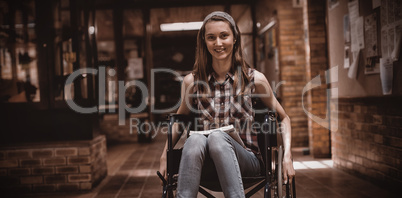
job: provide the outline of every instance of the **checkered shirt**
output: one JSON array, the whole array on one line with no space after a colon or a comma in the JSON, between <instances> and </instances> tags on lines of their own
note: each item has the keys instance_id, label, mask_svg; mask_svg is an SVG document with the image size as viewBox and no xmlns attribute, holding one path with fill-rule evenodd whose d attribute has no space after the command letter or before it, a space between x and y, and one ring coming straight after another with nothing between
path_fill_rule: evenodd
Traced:
<instances>
[{"instance_id":1,"label":"checkered shirt","mask_svg":"<svg viewBox=\"0 0 402 198\"><path fill-rule=\"evenodd\" d=\"M203 126L203 130L208 130L228 125L233 124L240 134L240 136L247 148L257 154L259 153L257 138L257 134L253 132L251 127L254 119L254 112L252 109L252 102L251 93L253 93L255 89L254 82L254 71L256 70L249 68L248 73L250 80L250 88L243 95L237 96L241 89L240 85L235 90L233 89L234 77L234 73L228 72L223 83L218 83L215 77L216 73L211 73L208 77L208 85L210 89L210 94L207 94L206 100L201 100L201 95L197 90L197 86L195 86L195 92L196 96L194 101L195 105L198 109L199 118L198 122L199 126Z\"/></svg>"}]
</instances>

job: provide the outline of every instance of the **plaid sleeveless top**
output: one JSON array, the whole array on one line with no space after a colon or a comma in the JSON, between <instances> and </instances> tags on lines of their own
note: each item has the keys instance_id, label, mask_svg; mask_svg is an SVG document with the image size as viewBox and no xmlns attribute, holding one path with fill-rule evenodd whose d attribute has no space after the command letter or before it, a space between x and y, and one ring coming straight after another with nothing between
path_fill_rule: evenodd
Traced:
<instances>
[{"instance_id":1,"label":"plaid sleeveless top","mask_svg":"<svg viewBox=\"0 0 402 198\"><path fill-rule=\"evenodd\" d=\"M239 85L234 91L233 87L234 79L234 74L230 72L227 72L224 83L217 83L214 73L209 74L207 83L210 90L210 94L205 94L204 99L202 99L202 95L198 91L198 86L194 86L194 93L195 97L193 101L194 107L198 109L198 126L202 126L198 130L208 130L232 124L239 133L241 138L247 149L252 151L256 154L259 154L259 151L257 139L257 134L252 129L252 122L253 124L255 114L252 108L252 98L251 94L255 92L254 77L254 69L249 68L248 73L250 80L250 84L245 86L246 88L244 94L239 95L241 88ZM207 86L206 84L202 86Z\"/></svg>"}]
</instances>

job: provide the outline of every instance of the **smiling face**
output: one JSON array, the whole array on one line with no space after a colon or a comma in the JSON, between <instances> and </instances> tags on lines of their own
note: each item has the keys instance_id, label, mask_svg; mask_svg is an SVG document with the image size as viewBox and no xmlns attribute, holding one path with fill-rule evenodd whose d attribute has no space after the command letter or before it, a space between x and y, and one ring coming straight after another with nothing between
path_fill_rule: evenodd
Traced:
<instances>
[{"instance_id":1,"label":"smiling face","mask_svg":"<svg viewBox=\"0 0 402 198\"><path fill-rule=\"evenodd\" d=\"M232 57L232 53L234 44L234 36L232 31L228 22L220 21L209 21L205 26L205 41L207 48L209 52L212 56L212 61L230 61Z\"/></svg>"}]
</instances>

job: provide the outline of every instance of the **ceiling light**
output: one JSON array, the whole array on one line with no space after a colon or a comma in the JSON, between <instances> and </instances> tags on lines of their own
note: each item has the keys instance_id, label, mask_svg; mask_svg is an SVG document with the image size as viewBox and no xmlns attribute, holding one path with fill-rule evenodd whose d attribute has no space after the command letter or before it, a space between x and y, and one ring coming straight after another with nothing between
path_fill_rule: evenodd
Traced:
<instances>
[{"instance_id":1,"label":"ceiling light","mask_svg":"<svg viewBox=\"0 0 402 198\"><path fill-rule=\"evenodd\" d=\"M202 21L198 22L187 22L173 23L169 23L161 24L160 27L161 31L180 31L195 30L199 30L201 27L203 23Z\"/></svg>"},{"instance_id":2,"label":"ceiling light","mask_svg":"<svg viewBox=\"0 0 402 198\"><path fill-rule=\"evenodd\" d=\"M95 27L94 26L90 26L88 29L89 34L94 34L95 32Z\"/></svg>"}]
</instances>

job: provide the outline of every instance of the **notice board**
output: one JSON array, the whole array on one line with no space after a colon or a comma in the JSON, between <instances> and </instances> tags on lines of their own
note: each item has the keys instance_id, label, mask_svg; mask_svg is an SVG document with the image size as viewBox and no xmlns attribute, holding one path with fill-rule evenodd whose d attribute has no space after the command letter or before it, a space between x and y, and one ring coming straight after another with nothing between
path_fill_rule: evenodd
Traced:
<instances>
[{"instance_id":1,"label":"notice board","mask_svg":"<svg viewBox=\"0 0 402 198\"><path fill-rule=\"evenodd\" d=\"M338 97L342 98L373 97L386 95L397 96L402 96L402 57L400 48L397 50L401 44L402 30L402 1L398 0L328 0L327 7L328 27L328 49L329 53L330 67L334 67L338 66ZM392 92L384 93L384 80L384 74L388 74L387 78L391 78L390 85L392 88ZM391 67L380 67L380 60L386 65ZM388 69L387 73L382 71Z\"/></svg>"}]
</instances>

